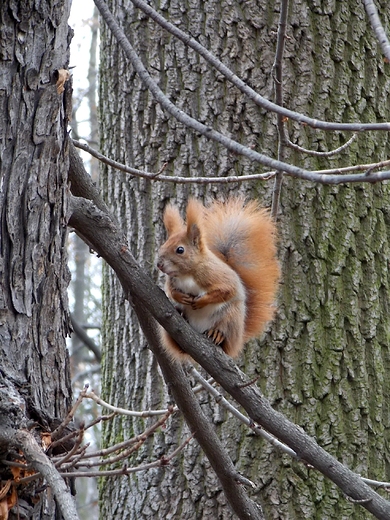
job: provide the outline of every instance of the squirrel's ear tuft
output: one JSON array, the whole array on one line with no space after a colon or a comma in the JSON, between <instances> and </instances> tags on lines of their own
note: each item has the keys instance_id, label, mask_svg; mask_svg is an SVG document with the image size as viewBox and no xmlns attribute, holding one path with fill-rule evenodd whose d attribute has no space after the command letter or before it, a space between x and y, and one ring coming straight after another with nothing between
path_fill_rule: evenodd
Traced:
<instances>
[{"instance_id":1,"label":"squirrel's ear tuft","mask_svg":"<svg viewBox=\"0 0 390 520\"><path fill-rule=\"evenodd\" d=\"M186 212L187 226L191 226L194 223L201 224L203 217L204 208L203 204L195 199L191 198L188 202Z\"/></svg>"},{"instance_id":2,"label":"squirrel's ear tuft","mask_svg":"<svg viewBox=\"0 0 390 520\"><path fill-rule=\"evenodd\" d=\"M164 225L167 231L169 236L173 234L182 230L185 226L184 222L180 215L178 208L172 204L168 204L165 209L163 219Z\"/></svg>"},{"instance_id":3,"label":"squirrel's ear tuft","mask_svg":"<svg viewBox=\"0 0 390 520\"><path fill-rule=\"evenodd\" d=\"M187 236L190 242L196 247L200 249L203 247L202 232L202 224L204 207L203 204L194 199L190 199L187 206Z\"/></svg>"}]
</instances>

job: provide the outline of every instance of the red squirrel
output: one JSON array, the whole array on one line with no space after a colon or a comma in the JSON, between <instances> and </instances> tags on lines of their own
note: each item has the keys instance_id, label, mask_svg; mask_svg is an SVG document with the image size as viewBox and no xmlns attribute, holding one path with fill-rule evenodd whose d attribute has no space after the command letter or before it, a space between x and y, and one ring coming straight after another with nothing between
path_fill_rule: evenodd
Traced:
<instances>
[{"instance_id":1,"label":"red squirrel","mask_svg":"<svg viewBox=\"0 0 390 520\"><path fill-rule=\"evenodd\" d=\"M224 202L215 201L206 207L196 199L190 199L187 206L185 223L181 217L177 207L170 204L166 207L163 219L168 235L167 241L159 249L157 267L167 275L165 291L178 310L194 329L210 338L216 345L220 345L228 356L237 357L242 350L245 342L261 333L267 322L273 318L275 309L274 305L280 273L279 266L276 256L276 227L268 211L259 207L256 201L245 202L242 197L232 197ZM181 360L190 358L163 328L162 341L168 352L175 358Z\"/></svg>"}]
</instances>

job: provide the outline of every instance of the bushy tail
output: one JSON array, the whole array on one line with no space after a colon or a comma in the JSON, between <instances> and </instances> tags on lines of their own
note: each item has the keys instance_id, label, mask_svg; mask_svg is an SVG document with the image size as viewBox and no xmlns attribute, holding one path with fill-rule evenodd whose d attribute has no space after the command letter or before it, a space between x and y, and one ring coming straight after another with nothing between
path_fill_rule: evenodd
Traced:
<instances>
[{"instance_id":1,"label":"bushy tail","mask_svg":"<svg viewBox=\"0 0 390 520\"><path fill-rule=\"evenodd\" d=\"M246 287L247 295L246 307L247 311L245 326L245 341L260 334L268 321L272 319L275 311L275 301L280 273L279 265L277 259L276 228L268 210L260 208L256 201L245 202L241 197L229 198L226 202L214 201L204 213L204 227L208 247L238 273Z\"/></svg>"}]
</instances>

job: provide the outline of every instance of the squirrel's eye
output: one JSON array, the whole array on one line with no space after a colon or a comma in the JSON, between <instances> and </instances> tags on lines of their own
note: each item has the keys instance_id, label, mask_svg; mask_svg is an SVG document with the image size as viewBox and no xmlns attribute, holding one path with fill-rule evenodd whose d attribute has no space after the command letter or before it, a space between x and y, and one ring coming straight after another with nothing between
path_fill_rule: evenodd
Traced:
<instances>
[{"instance_id":1,"label":"squirrel's eye","mask_svg":"<svg viewBox=\"0 0 390 520\"><path fill-rule=\"evenodd\" d=\"M179 246L178 248L177 246L176 253L179 254L183 254L185 250L183 246Z\"/></svg>"}]
</instances>

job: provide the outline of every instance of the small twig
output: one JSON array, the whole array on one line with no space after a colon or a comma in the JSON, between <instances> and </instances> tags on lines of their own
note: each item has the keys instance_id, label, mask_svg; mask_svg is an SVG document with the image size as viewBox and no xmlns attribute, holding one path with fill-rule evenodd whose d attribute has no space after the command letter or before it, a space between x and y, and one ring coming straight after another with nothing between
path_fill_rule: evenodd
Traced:
<instances>
[{"instance_id":1,"label":"small twig","mask_svg":"<svg viewBox=\"0 0 390 520\"><path fill-rule=\"evenodd\" d=\"M25 470L27 470L31 468L31 466L26 464L10 461L4 459L0 461L2 462L1 463L8 466L18 468Z\"/></svg>"},{"instance_id":2,"label":"small twig","mask_svg":"<svg viewBox=\"0 0 390 520\"><path fill-rule=\"evenodd\" d=\"M252 489L256 489L257 486L250 480L238 473L237 473L236 477L236 481L244 485L251 487Z\"/></svg>"},{"instance_id":3,"label":"small twig","mask_svg":"<svg viewBox=\"0 0 390 520\"><path fill-rule=\"evenodd\" d=\"M63 421L51 434L51 440L55 441L60 438L62 433L66 427L73 419L76 411L85 397L89 385L85 385L83 390L80 393L80 394L72 408L65 419Z\"/></svg>"},{"instance_id":4,"label":"small twig","mask_svg":"<svg viewBox=\"0 0 390 520\"><path fill-rule=\"evenodd\" d=\"M143 440L118 454L114 456L110 457L106 459L102 459L94 462L90 460L86 460L89 458L88 455L74 465L74 467L78 468L85 467L89 468L97 466L101 467L113 464L128 458L132 454L140 449L140 448L144 443L146 439Z\"/></svg>"},{"instance_id":5,"label":"small twig","mask_svg":"<svg viewBox=\"0 0 390 520\"><path fill-rule=\"evenodd\" d=\"M358 504L363 505L361 504L366 504L372 501L372 498L358 499L354 499L351 497L347 495L345 495L345 498L350 502L354 504Z\"/></svg>"},{"instance_id":6,"label":"small twig","mask_svg":"<svg viewBox=\"0 0 390 520\"><path fill-rule=\"evenodd\" d=\"M35 480L43 478L41 474L38 472L34 474L27 477L22 478L17 481L14 482L14 485L25 485Z\"/></svg>"},{"instance_id":7,"label":"small twig","mask_svg":"<svg viewBox=\"0 0 390 520\"><path fill-rule=\"evenodd\" d=\"M165 162L160 169L152 178L154 178L154 179L161 175L161 173L165 170L168 165L168 162Z\"/></svg>"},{"instance_id":8,"label":"small twig","mask_svg":"<svg viewBox=\"0 0 390 520\"><path fill-rule=\"evenodd\" d=\"M167 409L142 411L142 412L125 409L111 405L103 400L99 397L92 391L85 394L84 397L92 400L108 409L113 411L118 414L123 415L135 417L150 417L152 416L165 414L169 411ZM173 410L176 411L177 407Z\"/></svg>"},{"instance_id":9,"label":"small twig","mask_svg":"<svg viewBox=\"0 0 390 520\"><path fill-rule=\"evenodd\" d=\"M376 167L372 167L368 168L365 172L365 176L367 177L369 176L374 172L375 168Z\"/></svg>"},{"instance_id":10,"label":"small twig","mask_svg":"<svg viewBox=\"0 0 390 520\"><path fill-rule=\"evenodd\" d=\"M79 430L75 430L60 438L55 441L51 442L49 448L52 449L59 445L61 445L65 442L77 436L79 432Z\"/></svg>"},{"instance_id":11,"label":"small twig","mask_svg":"<svg viewBox=\"0 0 390 520\"><path fill-rule=\"evenodd\" d=\"M148 172L134 168L128 166L118 162L105 156L98 151L88 145L88 144L72 139L73 144L78 148L88 153L97 159L106 164L124 172L131 174L137 177L145 178L149 179L153 179L159 176L166 167L168 163L165 163L158 173L154 173Z\"/></svg>"},{"instance_id":12,"label":"small twig","mask_svg":"<svg viewBox=\"0 0 390 520\"><path fill-rule=\"evenodd\" d=\"M103 421L108 421L112 419L119 414L116 413L118 412L114 412L114 413L107 415L100 416L95 419L86 425L84 429L86 430L90 428Z\"/></svg>"},{"instance_id":13,"label":"small twig","mask_svg":"<svg viewBox=\"0 0 390 520\"><path fill-rule=\"evenodd\" d=\"M191 435L177 448L168 456L162 456L159 460L146 464L135 467L129 468L125 465L122 469L114 470L107 470L95 472L79 472L59 473L65 477L96 477L107 476L128 475L136 472L149 470L149 469L168 465L173 458L180 452L184 449L184 448L192 439L194 435Z\"/></svg>"},{"instance_id":14,"label":"small twig","mask_svg":"<svg viewBox=\"0 0 390 520\"><path fill-rule=\"evenodd\" d=\"M358 133L354 133L350 139L345 143L339 147L333 150L326 152L322 152L313 150L309 150L291 142L288 138L287 143L289 147L304 153L315 156L329 157L335 155L339 153L348 147L358 137Z\"/></svg>"},{"instance_id":15,"label":"small twig","mask_svg":"<svg viewBox=\"0 0 390 520\"><path fill-rule=\"evenodd\" d=\"M390 482L379 481L363 477L361 477L364 482L369 485L373 487L376 487L384 489L389 492L390 490Z\"/></svg>"},{"instance_id":16,"label":"small twig","mask_svg":"<svg viewBox=\"0 0 390 520\"><path fill-rule=\"evenodd\" d=\"M237 386L240 388L244 388L250 386L254 384L258 381L259 377L260 376L257 376L251 380L250 381L240 385Z\"/></svg>"},{"instance_id":17,"label":"small twig","mask_svg":"<svg viewBox=\"0 0 390 520\"><path fill-rule=\"evenodd\" d=\"M82 458L86 456L86 451L90 445L88 442L87 444L83 446L80 450L78 454L77 454L71 458L70 462L63 464L59 467L59 471L69 470L70 469L77 466L77 464Z\"/></svg>"},{"instance_id":18,"label":"small twig","mask_svg":"<svg viewBox=\"0 0 390 520\"><path fill-rule=\"evenodd\" d=\"M58 467L65 463L72 458L73 455L77 452L80 447L83 440L84 435L84 431L85 430L81 429L78 431L78 435L75 443L71 450L63 457L55 463L55 466Z\"/></svg>"},{"instance_id":19,"label":"small twig","mask_svg":"<svg viewBox=\"0 0 390 520\"><path fill-rule=\"evenodd\" d=\"M384 160L386 161L375 162L377 163L363 164L357 165L344 167L340 168L327 169L323 170L318 170L317 173L321 175L342 175L349 172L358 171L362 171L378 169L386 167L390 165L390 160Z\"/></svg>"}]
</instances>

